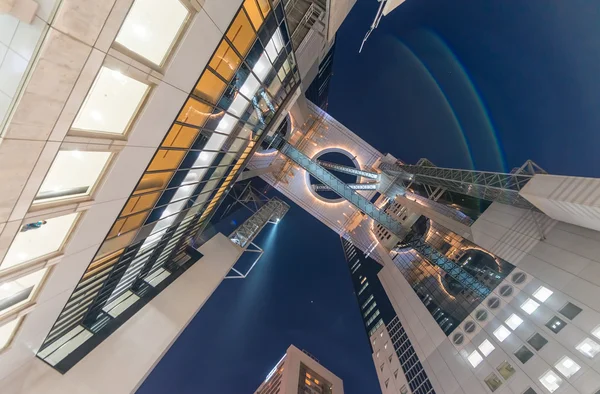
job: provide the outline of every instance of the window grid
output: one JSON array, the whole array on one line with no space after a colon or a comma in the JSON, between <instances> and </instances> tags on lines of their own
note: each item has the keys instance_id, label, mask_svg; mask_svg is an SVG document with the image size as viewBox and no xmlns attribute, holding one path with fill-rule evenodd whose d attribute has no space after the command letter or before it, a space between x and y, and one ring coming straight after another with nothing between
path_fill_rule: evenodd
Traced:
<instances>
[{"instance_id":1,"label":"window grid","mask_svg":"<svg viewBox=\"0 0 600 394\"><path fill-rule=\"evenodd\" d=\"M439 266L429 261L413 249L405 248L394 257L393 261L443 331L448 335L484 300L477 292L461 284ZM436 223L429 222L428 230L423 236L423 241L449 260L453 261L485 287L492 290L514 269L513 265L482 249L456 234ZM478 265L470 262L475 253L479 253L478 259L485 262Z\"/></svg>"},{"instance_id":2,"label":"window grid","mask_svg":"<svg viewBox=\"0 0 600 394\"><path fill-rule=\"evenodd\" d=\"M391 338L396 353L400 361L401 366L412 393L419 394L436 394L422 365L419 360L417 355L398 317L396 315L386 327Z\"/></svg>"},{"instance_id":3,"label":"window grid","mask_svg":"<svg viewBox=\"0 0 600 394\"><path fill-rule=\"evenodd\" d=\"M79 324L82 313L72 314L73 308L82 309L87 317L100 310L107 300L130 288L141 276L159 268L150 264L160 256L163 266L172 258L177 258L185 248L185 242L191 234L205 227L224 197L225 191L249 157L259 139L288 95L300 82L290 44L285 20L276 25L276 31L281 31L283 46L265 79L258 77L249 64L259 59L251 59L252 51L260 47L259 55L265 51L264 33L267 26L265 20L276 17L271 13L252 19L253 38L246 57L242 57L231 35L225 34L220 45L225 42L242 61L229 80L222 77L211 60L199 80L197 88L204 75L213 74L230 89L239 90L239 78L233 77L243 70L248 78L253 77L259 82L258 94L248 98L248 108L239 115L232 112L223 99L227 90L222 91L214 103L192 92L139 182L134 192L115 223L118 227L107 236L103 246L113 250L100 256L101 249L84 274L92 282L82 279L55 323L42 347L47 346L63 333ZM171 185L182 170L192 170L193 166L183 165L188 155L195 152L212 152L204 148L212 135L225 140L220 149L211 151L216 155L211 163L205 167L204 178L189 185L197 189L188 196L165 202L167 193L177 193L180 187ZM162 219L157 211L165 210L173 203L181 204L179 210L169 216L174 222L156 233L160 238L148 247L140 250L147 237L139 232ZM195 116L193 126L180 121L183 111L190 110L194 104L196 109L208 109L206 116ZM223 133L217 128L219 120L227 116L237 122L229 133ZM139 265L127 275L125 283L116 278L133 263L134 259ZM190 219L174 241L170 242L182 223L179 217L191 214ZM284 76L277 91L270 89L271 80ZM97 263L111 255L113 259L99 271ZM83 294L85 304L81 304L82 296L76 293L85 287L92 290ZM227 153L232 158L228 164L218 164ZM242 6L234 20L242 13L250 20L246 11ZM257 116L258 107L263 110L264 120ZM123 236L120 242L107 244L107 240L114 241ZM139 206L141 197L145 197L143 209ZM146 180L150 187L140 188Z\"/></svg>"}]
</instances>

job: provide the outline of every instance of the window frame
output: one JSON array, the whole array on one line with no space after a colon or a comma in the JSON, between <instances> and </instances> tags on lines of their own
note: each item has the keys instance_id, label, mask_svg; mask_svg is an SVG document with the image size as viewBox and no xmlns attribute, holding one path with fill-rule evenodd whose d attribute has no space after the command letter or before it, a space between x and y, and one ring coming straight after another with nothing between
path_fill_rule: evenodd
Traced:
<instances>
[{"instance_id":1,"label":"window frame","mask_svg":"<svg viewBox=\"0 0 600 394\"><path fill-rule=\"evenodd\" d=\"M163 73L170 63L176 51L175 49L180 45L186 32L189 28L195 16L199 12L189 0L175 0L178 1L187 9L188 13L184 21L181 25L176 35L176 37L171 43L161 63L162 64L157 64L120 43L115 40L123 27L125 21L129 15L130 9L128 11L119 27L111 44L111 48L132 59L139 62L153 70L160 73ZM133 4L136 0L131 3Z\"/></svg>"},{"instance_id":2,"label":"window frame","mask_svg":"<svg viewBox=\"0 0 600 394\"><path fill-rule=\"evenodd\" d=\"M14 281L39 271L46 270L40 279L40 280L35 286L27 300L22 301L19 303L10 307L4 311L0 311L0 320L4 319L10 316L17 316L24 311L33 306L36 302L36 300L46 282L52 273L53 265L49 266L45 264L35 264L35 265L19 271L15 273L10 272L8 273L4 272L0 277L0 285ZM2 351L0 348L0 355Z\"/></svg>"},{"instance_id":3,"label":"window frame","mask_svg":"<svg viewBox=\"0 0 600 394\"><path fill-rule=\"evenodd\" d=\"M127 140L128 137L133 127L137 122L143 109L147 103L150 97L157 85L156 83L147 78L140 78L139 74L130 72L129 67L123 69L124 65L120 62L114 61L107 57L98 69L94 78L68 129L67 136L71 136L91 138L97 138L115 140ZM100 72L104 67L112 71L119 72L125 76L147 85L146 91L128 122L122 133L116 133L94 130L87 130L74 127L74 123L87 100L92 90Z\"/></svg>"},{"instance_id":4,"label":"window frame","mask_svg":"<svg viewBox=\"0 0 600 394\"><path fill-rule=\"evenodd\" d=\"M93 150L71 149L67 149L63 150L59 149L45 176L36 192L36 197L39 193L42 185L51 169L57 157L59 152L67 152L78 151L83 153L88 152L104 152L109 153L109 156L95 181L88 189L85 195L80 195L73 197L58 198L50 201L43 201L45 200L36 201L35 196L32 203L30 211L33 211L50 208L66 204L78 203L93 200L99 186L104 180L110 169L115 162L118 152L110 150Z\"/></svg>"}]
</instances>

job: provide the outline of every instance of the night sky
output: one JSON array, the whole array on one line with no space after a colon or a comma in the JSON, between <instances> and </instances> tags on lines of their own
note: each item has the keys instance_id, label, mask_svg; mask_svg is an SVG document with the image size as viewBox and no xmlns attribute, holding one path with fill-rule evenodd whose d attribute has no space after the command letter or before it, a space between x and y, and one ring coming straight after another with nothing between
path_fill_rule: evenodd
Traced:
<instances>
[{"instance_id":1,"label":"night sky","mask_svg":"<svg viewBox=\"0 0 600 394\"><path fill-rule=\"evenodd\" d=\"M596 77L600 68L600 3L588 1L535 1L409 0L384 19L359 55L357 50L379 4L374 0L359 0L339 31L329 101L329 113L382 152L412 163L425 156L439 166L500 171L518 167L530 158L551 173L600 177L597 151L600 141L600 78ZM266 252L247 280L225 280L137 392L142 394L175 393L253 393L290 344L306 349L343 380L347 394L379 393L378 383L338 236L298 207L292 206L285 219L262 234L258 242Z\"/></svg>"}]
</instances>

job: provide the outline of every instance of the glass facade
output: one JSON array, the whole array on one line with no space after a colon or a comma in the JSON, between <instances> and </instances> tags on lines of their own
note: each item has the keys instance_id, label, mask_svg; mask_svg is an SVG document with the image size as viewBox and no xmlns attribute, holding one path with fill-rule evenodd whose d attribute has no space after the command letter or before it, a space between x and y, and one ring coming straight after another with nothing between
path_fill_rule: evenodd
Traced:
<instances>
[{"instance_id":1,"label":"glass facade","mask_svg":"<svg viewBox=\"0 0 600 394\"><path fill-rule=\"evenodd\" d=\"M477 282L477 286L470 287L458 281L455 275L451 275L446 271L429 256L423 256L414 249L406 248L392 252L393 261L444 332L448 335L483 301L482 292L478 289L485 289L488 295L514 269L513 265L470 242L436 223L423 219L415 225L425 228L422 241L438 252L439 257L454 265L467 274Z\"/></svg>"},{"instance_id":2,"label":"glass facade","mask_svg":"<svg viewBox=\"0 0 600 394\"><path fill-rule=\"evenodd\" d=\"M267 1L245 0L192 91L98 251L45 340L40 353L50 357L45 350L80 327L94 335L114 328L114 324L123 324L125 314L115 321L115 307L121 306L118 315L148 293L157 293L153 287L159 277L163 287L172 280L162 280L189 267L195 260L189 249L187 240L203 229L254 151L262 140L279 110L300 82L290 42L281 2L276 5ZM73 364L72 360L52 364L60 371L64 371ZM72 355L78 359L84 355Z\"/></svg>"}]
</instances>

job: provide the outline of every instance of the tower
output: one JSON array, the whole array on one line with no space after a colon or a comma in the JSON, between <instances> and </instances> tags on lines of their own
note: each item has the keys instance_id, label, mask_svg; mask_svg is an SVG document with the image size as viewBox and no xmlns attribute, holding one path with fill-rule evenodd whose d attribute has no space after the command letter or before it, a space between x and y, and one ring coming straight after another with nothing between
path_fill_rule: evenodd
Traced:
<instances>
[{"instance_id":1,"label":"tower","mask_svg":"<svg viewBox=\"0 0 600 394\"><path fill-rule=\"evenodd\" d=\"M270 143L280 151L271 154L274 161L283 161L283 170L264 177L275 187L339 233L380 381L383 393L484 392L502 390L521 393L568 391L595 393L600 387L600 372L594 361L600 351L600 314L593 301L600 288L595 272L600 261L595 255L600 249L595 212L598 180L550 175L530 161L506 174L435 167L431 161L422 158L416 165L408 165L389 155L381 155L367 165L355 166L356 173L377 174L375 190L361 190L360 185L343 183L335 173L353 171L351 166L321 162L314 153L319 151L318 138L310 138L312 145L298 143L307 133L306 124ZM324 202L330 209L310 203L315 190L334 191L352 212L338 212L337 201ZM308 119L332 119L309 103ZM291 112L294 119L303 119L300 98ZM329 130L325 127L319 137L327 144ZM323 182L315 188L307 173Z\"/></svg>"}]
</instances>

